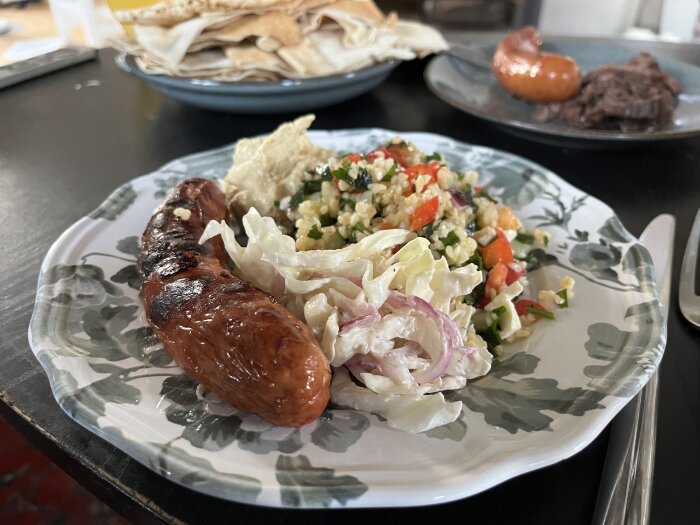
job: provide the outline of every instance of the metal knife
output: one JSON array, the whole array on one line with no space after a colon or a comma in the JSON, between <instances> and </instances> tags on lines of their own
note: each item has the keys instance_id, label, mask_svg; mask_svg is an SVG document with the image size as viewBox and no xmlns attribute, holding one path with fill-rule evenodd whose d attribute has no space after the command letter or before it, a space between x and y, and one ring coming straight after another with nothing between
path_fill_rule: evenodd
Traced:
<instances>
[{"instance_id":1,"label":"metal knife","mask_svg":"<svg viewBox=\"0 0 700 525\"><path fill-rule=\"evenodd\" d=\"M651 487L654 465L656 430L658 375L658 369L640 393L622 410L611 424L610 436L607 455L595 509L593 523L597 525L646 525L650 521ZM659 293L667 322L672 266L675 219L672 215L664 214L658 216L650 222L640 237L640 241L650 252L654 265Z\"/></svg>"}]
</instances>

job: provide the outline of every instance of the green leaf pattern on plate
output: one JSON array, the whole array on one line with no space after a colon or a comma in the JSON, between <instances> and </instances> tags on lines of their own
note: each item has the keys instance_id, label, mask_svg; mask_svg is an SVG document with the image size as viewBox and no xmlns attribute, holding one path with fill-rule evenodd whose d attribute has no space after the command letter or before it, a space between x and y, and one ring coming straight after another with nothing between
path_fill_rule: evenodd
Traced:
<instances>
[{"instance_id":1,"label":"green leaf pattern on plate","mask_svg":"<svg viewBox=\"0 0 700 525\"><path fill-rule=\"evenodd\" d=\"M577 387L561 389L556 380L548 378L523 378L516 380L506 378L511 375L528 375L534 372L539 361L536 356L523 353L517 353L510 357L495 363L489 374L470 383L468 387L450 397L463 401L471 411L482 413L487 423L504 429L513 434L519 431L531 432L551 429L550 424L554 419L544 411L581 416L587 411L604 407L599 403L605 395Z\"/></svg>"},{"instance_id":2,"label":"green leaf pattern on plate","mask_svg":"<svg viewBox=\"0 0 700 525\"><path fill-rule=\"evenodd\" d=\"M133 203L136 198L136 194L131 184L126 184L117 190L101 205L88 216L95 219L115 220Z\"/></svg>"},{"instance_id":3,"label":"green leaf pattern on plate","mask_svg":"<svg viewBox=\"0 0 700 525\"><path fill-rule=\"evenodd\" d=\"M160 448L161 452L151 462L151 468L157 472L169 478L193 489L208 493L214 489L221 492L221 497L244 503L255 503L262 489L260 480L254 477L228 473L219 475L228 482L223 484L219 480L213 481L203 473L214 471L212 463L200 457L195 457L184 450L170 445L162 445L154 444ZM181 475L182 468L174 468L175 465L184 465L188 469Z\"/></svg>"},{"instance_id":4,"label":"green leaf pattern on plate","mask_svg":"<svg viewBox=\"0 0 700 525\"><path fill-rule=\"evenodd\" d=\"M350 500L357 498L367 491L367 486L355 477L348 475L336 475L334 469L314 467L306 456L302 455L294 456L279 455L276 466L276 477L281 487L282 502L287 506L294 507L330 507L335 500L343 506Z\"/></svg>"}]
</instances>

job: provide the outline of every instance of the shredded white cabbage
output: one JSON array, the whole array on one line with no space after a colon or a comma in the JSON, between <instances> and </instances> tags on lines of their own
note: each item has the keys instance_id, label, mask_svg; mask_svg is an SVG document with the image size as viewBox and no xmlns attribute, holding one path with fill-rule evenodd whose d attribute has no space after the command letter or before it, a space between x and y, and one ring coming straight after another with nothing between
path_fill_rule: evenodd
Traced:
<instances>
[{"instance_id":1,"label":"shredded white cabbage","mask_svg":"<svg viewBox=\"0 0 700 525\"><path fill-rule=\"evenodd\" d=\"M331 392L333 402L382 415L389 426L412 432L421 432L454 421L461 413L461 402L446 402L440 391L463 387L468 380L487 373L491 365L491 356L482 340L474 334L471 319L474 308L454 299L469 294L483 279L482 273L473 263L451 271L444 258L434 260L427 240L401 228L379 231L341 249L298 252L293 238L283 234L272 218L262 216L252 207L242 220L248 243L244 248L236 241L233 231L223 222L210 222L203 233L200 244L220 234L238 276L272 295L310 326L335 371ZM517 295L515 283L506 289L487 306L487 311L504 304L506 310L503 338L520 327L510 299ZM404 246L393 255L390 250L399 244ZM348 372L365 387L355 385Z\"/></svg>"}]
</instances>

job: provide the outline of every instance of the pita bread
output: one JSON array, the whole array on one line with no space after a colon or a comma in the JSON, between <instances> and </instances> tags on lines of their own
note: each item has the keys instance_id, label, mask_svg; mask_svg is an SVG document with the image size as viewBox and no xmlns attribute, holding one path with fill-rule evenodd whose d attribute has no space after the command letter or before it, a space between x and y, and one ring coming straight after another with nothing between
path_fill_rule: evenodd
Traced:
<instances>
[{"instance_id":1,"label":"pita bread","mask_svg":"<svg viewBox=\"0 0 700 525\"><path fill-rule=\"evenodd\" d=\"M335 1L313 9L313 13L317 13L324 10L331 10L366 21L375 25L379 25L383 24L385 20L385 16L372 0L337 0Z\"/></svg>"},{"instance_id":2,"label":"pita bread","mask_svg":"<svg viewBox=\"0 0 700 525\"><path fill-rule=\"evenodd\" d=\"M305 78L330 75L337 72L322 55L317 48L309 39L305 39L299 44L295 46L282 47L277 52L280 57L288 64L295 73L297 78Z\"/></svg>"},{"instance_id":3,"label":"pita bread","mask_svg":"<svg viewBox=\"0 0 700 525\"><path fill-rule=\"evenodd\" d=\"M305 115L293 121L283 124L269 136L241 139L236 144L231 169L222 182L222 188L235 214L241 213L254 206L263 216L272 216L284 220L286 215L273 203L284 196L293 194L300 185L302 177L328 158L332 152L312 144L306 133L314 119L314 115Z\"/></svg>"},{"instance_id":4,"label":"pita bread","mask_svg":"<svg viewBox=\"0 0 700 525\"><path fill-rule=\"evenodd\" d=\"M219 49L214 49L190 54L175 66L163 62L156 59L149 55L144 55L137 58L137 63L141 69L148 73L154 73L159 70L159 75L164 71L170 75L184 77L199 77L208 76L228 69L230 64L224 53Z\"/></svg>"},{"instance_id":5,"label":"pita bread","mask_svg":"<svg viewBox=\"0 0 700 525\"><path fill-rule=\"evenodd\" d=\"M302 25L304 34L308 35L320 30L332 30L333 26L337 26L343 33L343 39L345 44L349 47L358 47L370 44L376 36L377 31L377 27L359 18L347 14L340 11L336 11L331 7L325 6L310 14Z\"/></svg>"},{"instance_id":6,"label":"pita bread","mask_svg":"<svg viewBox=\"0 0 700 525\"><path fill-rule=\"evenodd\" d=\"M195 16L201 11L206 3L206 0L188 0L170 1L166 0L157 4L143 8L132 10L119 10L114 13L119 22L127 24L154 25L169 26L189 19Z\"/></svg>"},{"instance_id":7,"label":"pita bread","mask_svg":"<svg viewBox=\"0 0 700 525\"><path fill-rule=\"evenodd\" d=\"M269 71L283 75L291 73L290 67L281 59L277 55L265 52L261 50L254 45L246 46L233 46L224 48L224 52L234 70L258 70Z\"/></svg>"},{"instance_id":8,"label":"pita bread","mask_svg":"<svg viewBox=\"0 0 700 525\"><path fill-rule=\"evenodd\" d=\"M208 15L219 16L223 14L238 12L244 14L262 14L272 11L280 11L293 14L306 11L312 7L332 2L334 0L166 0L157 4L143 8L130 10L119 10L114 13L120 22L125 24L156 25L167 27L200 15Z\"/></svg>"},{"instance_id":9,"label":"pita bread","mask_svg":"<svg viewBox=\"0 0 700 525\"><path fill-rule=\"evenodd\" d=\"M279 77L275 74L267 71L257 70L231 71L225 67L219 70L208 70L204 72L197 72L191 73L183 72L176 75L182 78L192 78L217 81L234 82L246 81L247 82L253 82L274 81ZM149 74L158 75L165 75L174 76L173 72L156 64L152 64L137 57L137 62L142 71Z\"/></svg>"},{"instance_id":10,"label":"pita bread","mask_svg":"<svg viewBox=\"0 0 700 525\"><path fill-rule=\"evenodd\" d=\"M277 51L282 45L279 41L272 37L268 36L262 36L256 39L256 44L258 48L266 52L271 53Z\"/></svg>"},{"instance_id":11,"label":"pita bread","mask_svg":"<svg viewBox=\"0 0 700 525\"><path fill-rule=\"evenodd\" d=\"M144 72L151 74L163 74L185 78L194 78L216 80L229 80L234 81L247 80L268 81L277 79L280 75L273 67L261 68L251 67L243 69L238 69L234 66L234 62L223 49L218 48L200 52L188 54L183 61L174 68L156 60L147 55L136 58L137 63Z\"/></svg>"},{"instance_id":12,"label":"pita bread","mask_svg":"<svg viewBox=\"0 0 700 525\"><path fill-rule=\"evenodd\" d=\"M134 26L135 39L144 50L168 64L174 67L184 58L190 46L206 25L206 20L201 18L194 18L169 28L164 28L156 26Z\"/></svg>"},{"instance_id":13,"label":"pita bread","mask_svg":"<svg viewBox=\"0 0 700 525\"><path fill-rule=\"evenodd\" d=\"M120 39L114 45L136 57L139 65L145 72L192 78L238 81L256 81L286 78L297 79L324 76L350 71L391 59L408 60L448 47L443 38L436 30L418 23L398 21L395 12L385 17L372 0L168 0L147 8L120 12L119 20L135 22L133 39Z\"/></svg>"},{"instance_id":14,"label":"pita bread","mask_svg":"<svg viewBox=\"0 0 700 525\"><path fill-rule=\"evenodd\" d=\"M294 17L284 13L272 12L260 16L248 15L233 21L217 30L203 32L195 42L209 39L219 42L240 42L250 37L272 37L283 45L295 45L301 42L302 38L301 31Z\"/></svg>"},{"instance_id":15,"label":"pita bread","mask_svg":"<svg viewBox=\"0 0 700 525\"><path fill-rule=\"evenodd\" d=\"M401 46L397 35L387 32L378 33L377 38L369 45L357 48L349 48L344 45L342 38L337 32L325 31L318 31L308 35L308 39L316 47L323 58L332 68L336 72L345 72L369 66L374 63L386 61L391 59L410 60L416 57L415 52Z\"/></svg>"}]
</instances>

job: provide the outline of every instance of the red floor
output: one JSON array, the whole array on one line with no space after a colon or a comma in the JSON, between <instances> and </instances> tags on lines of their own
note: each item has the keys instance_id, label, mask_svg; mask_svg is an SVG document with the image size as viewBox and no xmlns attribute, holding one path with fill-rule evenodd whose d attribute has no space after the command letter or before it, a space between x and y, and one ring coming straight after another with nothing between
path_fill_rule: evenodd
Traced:
<instances>
[{"instance_id":1,"label":"red floor","mask_svg":"<svg viewBox=\"0 0 700 525\"><path fill-rule=\"evenodd\" d=\"M83 488L40 452L34 448L16 432L0 416L0 522L15 525L99 525L127 525L125 520Z\"/></svg>"}]
</instances>

